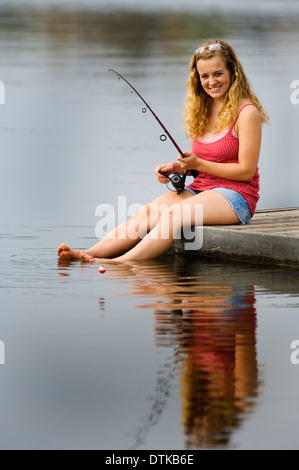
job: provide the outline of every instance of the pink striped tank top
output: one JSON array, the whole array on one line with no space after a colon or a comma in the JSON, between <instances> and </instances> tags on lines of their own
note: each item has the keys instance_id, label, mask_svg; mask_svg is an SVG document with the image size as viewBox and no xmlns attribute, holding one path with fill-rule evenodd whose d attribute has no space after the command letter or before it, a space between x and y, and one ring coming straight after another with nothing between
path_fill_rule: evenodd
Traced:
<instances>
[{"instance_id":1,"label":"pink striped tank top","mask_svg":"<svg viewBox=\"0 0 299 470\"><path fill-rule=\"evenodd\" d=\"M239 115L244 107L253 104L248 103L243 106L239 110L230 129L226 132L224 136L215 141L208 142L196 141L192 142L191 150L197 157L208 161L226 163L238 163L239 140L234 131L234 126ZM241 194L248 203L251 214L254 215L259 196L259 171L257 167L254 177L249 181L235 181L211 175L207 173L201 172L188 187L197 191L207 190L219 187L231 189L236 191Z\"/></svg>"}]
</instances>

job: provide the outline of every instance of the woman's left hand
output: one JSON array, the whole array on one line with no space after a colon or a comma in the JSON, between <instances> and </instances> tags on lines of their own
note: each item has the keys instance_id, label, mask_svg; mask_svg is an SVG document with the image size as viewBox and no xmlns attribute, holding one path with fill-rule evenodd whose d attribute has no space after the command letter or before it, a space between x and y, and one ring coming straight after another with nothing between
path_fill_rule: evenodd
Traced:
<instances>
[{"instance_id":1,"label":"woman's left hand","mask_svg":"<svg viewBox=\"0 0 299 470\"><path fill-rule=\"evenodd\" d=\"M199 170L199 159L194 153L184 152L184 159L180 154L177 158L177 159L180 163L183 169L192 170Z\"/></svg>"}]
</instances>

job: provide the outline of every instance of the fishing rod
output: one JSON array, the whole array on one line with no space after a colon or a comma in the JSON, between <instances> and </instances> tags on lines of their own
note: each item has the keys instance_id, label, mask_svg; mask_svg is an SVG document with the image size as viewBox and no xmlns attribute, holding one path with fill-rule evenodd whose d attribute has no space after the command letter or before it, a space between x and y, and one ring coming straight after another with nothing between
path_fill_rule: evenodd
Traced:
<instances>
[{"instance_id":1,"label":"fishing rod","mask_svg":"<svg viewBox=\"0 0 299 470\"><path fill-rule=\"evenodd\" d=\"M111 68L107 70L114 72L120 79L124 80L135 93L142 101L145 104L146 108L142 108L142 112L145 113L147 107L164 131L166 135L160 135L160 140L164 142L167 138L167 135L171 141L182 157L182 158L186 158L184 154L172 136L164 125L150 106L141 95L135 88L125 77L115 70ZM189 171L189 170L185 170L183 176L176 172L171 176L164 172L160 170L158 172L170 180L179 195L184 189L186 177ZM195 178L199 173L195 170L190 170L191 173Z\"/></svg>"}]
</instances>

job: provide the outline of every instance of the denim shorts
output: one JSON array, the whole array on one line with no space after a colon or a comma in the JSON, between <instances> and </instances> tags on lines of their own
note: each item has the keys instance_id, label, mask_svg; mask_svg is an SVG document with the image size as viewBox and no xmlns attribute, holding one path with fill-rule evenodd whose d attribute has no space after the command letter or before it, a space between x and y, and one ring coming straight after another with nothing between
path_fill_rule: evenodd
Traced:
<instances>
[{"instance_id":1,"label":"denim shorts","mask_svg":"<svg viewBox=\"0 0 299 470\"><path fill-rule=\"evenodd\" d=\"M248 203L240 193L231 189L219 187L220 188L215 188L211 189L218 192L223 195L226 199L231 204L232 208L237 215L239 219L241 224L245 224L249 223L249 222L252 217L249 207ZM185 190L190 192L194 195L196 195L203 191L194 190L185 186Z\"/></svg>"}]
</instances>

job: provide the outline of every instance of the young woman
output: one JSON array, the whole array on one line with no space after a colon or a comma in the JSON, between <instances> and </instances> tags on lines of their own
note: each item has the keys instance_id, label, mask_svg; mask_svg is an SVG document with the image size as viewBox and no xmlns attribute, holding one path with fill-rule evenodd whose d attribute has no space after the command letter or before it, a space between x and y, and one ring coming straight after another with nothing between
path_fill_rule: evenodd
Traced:
<instances>
[{"instance_id":1,"label":"young woman","mask_svg":"<svg viewBox=\"0 0 299 470\"><path fill-rule=\"evenodd\" d=\"M169 175L175 172L183 174L185 170L196 170L200 173L188 187L179 195L175 192L168 192L136 212L126 223L119 226L86 251L74 250L64 244L60 245L57 252L60 259L79 259L92 262L99 259L108 259L121 262L136 259L149 259L158 257L167 251L180 230L203 223L205 225L246 224L254 214L259 195L259 179L258 164L261 142L261 126L268 121L268 116L252 90L241 65L233 48L227 42L214 40L206 43L196 50L191 59L185 106L185 121L191 143L191 152L187 152L177 158L177 162L159 165L154 172L159 182L166 184L169 180L158 172L161 170ZM198 205L203 208L203 218L199 217ZM184 216L188 205L188 217ZM138 233L138 237L132 235Z\"/></svg>"}]
</instances>

